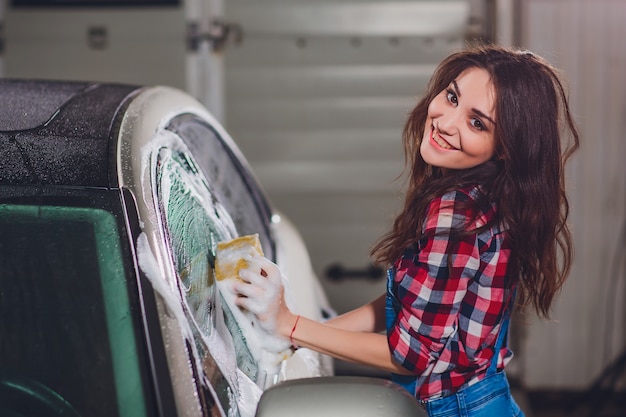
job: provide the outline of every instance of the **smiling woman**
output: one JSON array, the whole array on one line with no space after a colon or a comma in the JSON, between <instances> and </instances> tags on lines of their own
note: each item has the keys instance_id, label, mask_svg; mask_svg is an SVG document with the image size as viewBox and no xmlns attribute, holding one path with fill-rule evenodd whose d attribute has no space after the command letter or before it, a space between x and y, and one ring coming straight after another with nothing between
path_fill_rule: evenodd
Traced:
<instances>
[{"instance_id":1,"label":"smiling woman","mask_svg":"<svg viewBox=\"0 0 626 417\"><path fill-rule=\"evenodd\" d=\"M448 169L467 169L481 164L491 159L495 151L494 131L495 127L494 118L495 92L488 73L484 69L474 68L469 68L452 81L449 86L433 99L428 108L428 116L421 143L420 152L425 162L431 165Z\"/></svg>"},{"instance_id":2,"label":"smiling woman","mask_svg":"<svg viewBox=\"0 0 626 417\"><path fill-rule=\"evenodd\" d=\"M281 295L281 269L268 260L258 256L240 274L248 283L238 284L240 306L251 309L265 326L293 342L294 347L306 347L349 361L392 372L392 378L423 404L430 417L457 417L524 416L512 396L504 369L514 355L506 342L512 312L531 306L541 315L547 316L554 297L567 277L572 259L572 240L567 226L568 202L564 188L564 163L578 146L578 135L569 110L569 104L557 70L540 57L528 51L484 46L453 53L438 66L424 95L410 113L403 131L408 180L404 206L389 232L380 239L371 252L376 261L388 268L387 291L372 301L323 324L292 313ZM560 135L569 128L571 136ZM561 143L566 137L574 142Z\"/></svg>"}]
</instances>

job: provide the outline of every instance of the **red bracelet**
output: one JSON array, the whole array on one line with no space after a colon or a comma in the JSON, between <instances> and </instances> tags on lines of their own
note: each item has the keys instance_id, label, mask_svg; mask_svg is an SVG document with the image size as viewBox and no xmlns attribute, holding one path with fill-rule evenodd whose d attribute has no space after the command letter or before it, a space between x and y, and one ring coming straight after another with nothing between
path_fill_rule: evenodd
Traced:
<instances>
[{"instance_id":1,"label":"red bracelet","mask_svg":"<svg viewBox=\"0 0 626 417\"><path fill-rule=\"evenodd\" d=\"M298 314L292 329L289 337L291 344L295 350L296 349L299 347L296 344L293 339L293 335L296 329L298 323L301 316L299 315Z\"/></svg>"}]
</instances>

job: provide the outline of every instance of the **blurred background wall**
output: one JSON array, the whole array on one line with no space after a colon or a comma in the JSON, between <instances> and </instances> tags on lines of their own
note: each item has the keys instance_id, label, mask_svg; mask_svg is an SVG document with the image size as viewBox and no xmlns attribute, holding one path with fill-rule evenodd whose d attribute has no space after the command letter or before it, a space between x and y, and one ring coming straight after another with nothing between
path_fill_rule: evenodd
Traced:
<instances>
[{"instance_id":1,"label":"blurred background wall","mask_svg":"<svg viewBox=\"0 0 626 417\"><path fill-rule=\"evenodd\" d=\"M552 321L537 321L532 314L517 319L512 342L517 353L510 372L529 389L586 389L616 366L626 347L625 318L626 158L626 83L622 80L626 71L626 0L442 0L434 1L334 0L28 0L5 0L0 7L0 74L4 77L92 80L171 85L192 93L221 120L245 153L273 202L297 224L309 248L314 266L336 310L341 313L382 293L385 284L368 259L369 248L387 229L401 201L402 182L393 181L403 169L400 136L405 115L420 96L434 67L442 58L472 39L526 47L540 54L562 69L569 83L573 110L582 133L582 147L568 168L572 228L577 249L573 272L555 307Z\"/></svg>"}]
</instances>

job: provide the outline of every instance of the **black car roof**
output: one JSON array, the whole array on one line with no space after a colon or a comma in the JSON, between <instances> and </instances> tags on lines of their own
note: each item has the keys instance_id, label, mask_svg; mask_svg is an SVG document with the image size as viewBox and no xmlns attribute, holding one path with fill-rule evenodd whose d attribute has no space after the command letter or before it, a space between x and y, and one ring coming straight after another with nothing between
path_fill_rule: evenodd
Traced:
<instances>
[{"instance_id":1,"label":"black car roof","mask_svg":"<svg viewBox=\"0 0 626 417\"><path fill-rule=\"evenodd\" d=\"M142 87L130 85L59 81L13 80L1 79L0 84L0 184L15 185L49 185L117 188L116 159L117 131L123 111L133 97Z\"/></svg>"}]
</instances>

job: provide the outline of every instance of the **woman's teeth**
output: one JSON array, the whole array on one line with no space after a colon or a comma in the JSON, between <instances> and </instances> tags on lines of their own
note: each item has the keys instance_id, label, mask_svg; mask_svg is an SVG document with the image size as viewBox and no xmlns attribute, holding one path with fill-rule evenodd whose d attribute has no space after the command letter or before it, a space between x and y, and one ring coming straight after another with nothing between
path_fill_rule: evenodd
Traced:
<instances>
[{"instance_id":1,"label":"woman's teeth","mask_svg":"<svg viewBox=\"0 0 626 417\"><path fill-rule=\"evenodd\" d=\"M441 148L446 149L455 149L450 144L441 138L439 136L437 132L435 131L433 131L433 139Z\"/></svg>"}]
</instances>

